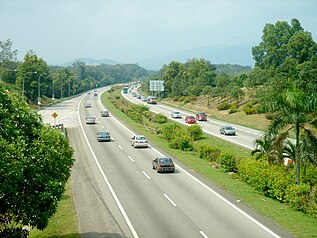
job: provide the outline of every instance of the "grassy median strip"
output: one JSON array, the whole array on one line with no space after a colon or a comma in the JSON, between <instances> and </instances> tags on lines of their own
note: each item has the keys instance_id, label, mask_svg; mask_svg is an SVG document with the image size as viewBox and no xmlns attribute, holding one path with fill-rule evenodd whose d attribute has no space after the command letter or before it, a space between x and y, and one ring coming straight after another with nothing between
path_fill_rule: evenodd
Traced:
<instances>
[{"instance_id":1,"label":"grassy median strip","mask_svg":"<svg viewBox=\"0 0 317 238\"><path fill-rule=\"evenodd\" d=\"M157 135L153 134L153 132L149 127L134 121L111 103L107 97L108 92L101 95L102 102L105 106L115 117L121 121L136 133L145 135L148 139L150 143L160 148L179 161L191 169L229 193L233 197L237 200L239 200L263 216L277 224L297 237L317 237L317 224L316 219L301 212L295 211L287 205L278 202L259 193L243 182L237 179L236 176L229 175L225 173L220 169L213 167L211 163L200 159L192 152L185 152L180 150L172 149L168 146L168 142ZM214 137L209 135L205 135L204 143L209 143L225 151L231 152L241 159L247 159L250 155L250 151L246 149Z\"/></svg>"}]
</instances>

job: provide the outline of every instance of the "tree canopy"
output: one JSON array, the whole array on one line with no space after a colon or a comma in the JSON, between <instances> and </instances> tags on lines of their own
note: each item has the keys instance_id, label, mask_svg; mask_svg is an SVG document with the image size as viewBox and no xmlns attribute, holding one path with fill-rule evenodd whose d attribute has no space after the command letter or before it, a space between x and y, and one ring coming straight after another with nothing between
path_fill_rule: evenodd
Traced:
<instances>
[{"instance_id":1,"label":"tree canopy","mask_svg":"<svg viewBox=\"0 0 317 238\"><path fill-rule=\"evenodd\" d=\"M22 231L23 226L32 226L42 230L47 226L49 218L55 213L58 201L61 199L66 183L71 173L71 169L73 162L73 150L70 146L66 137L58 131L48 126L43 125L40 117L37 113L31 112L27 104L13 94L10 94L0 85L0 195L0 237L27 237L27 231Z\"/></svg>"}]
</instances>

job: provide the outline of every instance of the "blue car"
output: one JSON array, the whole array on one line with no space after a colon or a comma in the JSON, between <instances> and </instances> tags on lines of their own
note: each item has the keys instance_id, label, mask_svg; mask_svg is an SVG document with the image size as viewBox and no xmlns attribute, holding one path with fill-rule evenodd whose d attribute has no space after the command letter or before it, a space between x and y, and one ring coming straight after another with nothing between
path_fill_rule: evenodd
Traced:
<instances>
[{"instance_id":1,"label":"blue car","mask_svg":"<svg viewBox=\"0 0 317 238\"><path fill-rule=\"evenodd\" d=\"M106 131L101 131L97 133L97 141L100 142L110 142L111 140L110 133Z\"/></svg>"}]
</instances>

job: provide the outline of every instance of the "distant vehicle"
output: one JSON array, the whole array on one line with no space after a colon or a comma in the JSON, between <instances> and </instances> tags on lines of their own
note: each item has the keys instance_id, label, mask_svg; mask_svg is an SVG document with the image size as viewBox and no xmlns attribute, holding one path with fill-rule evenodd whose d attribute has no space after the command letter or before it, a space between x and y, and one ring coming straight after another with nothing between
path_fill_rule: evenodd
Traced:
<instances>
[{"instance_id":1,"label":"distant vehicle","mask_svg":"<svg viewBox=\"0 0 317 238\"><path fill-rule=\"evenodd\" d=\"M147 103L150 104L157 104L157 97L153 96L149 96L147 99Z\"/></svg>"},{"instance_id":2,"label":"distant vehicle","mask_svg":"<svg viewBox=\"0 0 317 238\"><path fill-rule=\"evenodd\" d=\"M148 147L148 143L147 138L143 135L136 135L132 137L131 140L131 144L134 148L141 147Z\"/></svg>"},{"instance_id":3,"label":"distant vehicle","mask_svg":"<svg viewBox=\"0 0 317 238\"><path fill-rule=\"evenodd\" d=\"M91 103L86 103L85 106L85 108L91 108Z\"/></svg>"},{"instance_id":4,"label":"distant vehicle","mask_svg":"<svg viewBox=\"0 0 317 238\"><path fill-rule=\"evenodd\" d=\"M185 123L192 124L196 123L196 118L193 116L186 116L185 119Z\"/></svg>"},{"instance_id":5,"label":"distant vehicle","mask_svg":"<svg viewBox=\"0 0 317 238\"><path fill-rule=\"evenodd\" d=\"M123 94L128 94L129 87L128 89L128 87L124 87L122 91L123 91Z\"/></svg>"},{"instance_id":6,"label":"distant vehicle","mask_svg":"<svg viewBox=\"0 0 317 238\"><path fill-rule=\"evenodd\" d=\"M207 114L203 112L200 112L196 114L196 120L201 121L207 121Z\"/></svg>"},{"instance_id":7,"label":"distant vehicle","mask_svg":"<svg viewBox=\"0 0 317 238\"><path fill-rule=\"evenodd\" d=\"M158 174L160 172L170 172L174 173L175 169L175 167L174 163L171 158L165 157L161 158L157 158L152 161L152 168L156 170L157 170Z\"/></svg>"},{"instance_id":8,"label":"distant vehicle","mask_svg":"<svg viewBox=\"0 0 317 238\"><path fill-rule=\"evenodd\" d=\"M141 95L137 95L137 97L136 95L137 99L141 99Z\"/></svg>"},{"instance_id":9,"label":"distant vehicle","mask_svg":"<svg viewBox=\"0 0 317 238\"><path fill-rule=\"evenodd\" d=\"M106 131L101 131L97 133L97 141L100 142L107 142L111 141L110 133Z\"/></svg>"},{"instance_id":10,"label":"distant vehicle","mask_svg":"<svg viewBox=\"0 0 317 238\"><path fill-rule=\"evenodd\" d=\"M109 117L110 116L109 112L105 110L106 111L101 111L101 117Z\"/></svg>"},{"instance_id":11,"label":"distant vehicle","mask_svg":"<svg viewBox=\"0 0 317 238\"><path fill-rule=\"evenodd\" d=\"M90 91L88 91L87 94L90 94Z\"/></svg>"},{"instance_id":12,"label":"distant vehicle","mask_svg":"<svg viewBox=\"0 0 317 238\"><path fill-rule=\"evenodd\" d=\"M95 97L98 96L97 92L94 92L94 95Z\"/></svg>"},{"instance_id":13,"label":"distant vehicle","mask_svg":"<svg viewBox=\"0 0 317 238\"><path fill-rule=\"evenodd\" d=\"M236 135L236 131L235 128L234 128L231 126L222 126L220 129L220 133L226 135Z\"/></svg>"},{"instance_id":14,"label":"distant vehicle","mask_svg":"<svg viewBox=\"0 0 317 238\"><path fill-rule=\"evenodd\" d=\"M182 117L181 113L177 111L175 111L171 113L171 118L174 118L181 119Z\"/></svg>"},{"instance_id":15,"label":"distant vehicle","mask_svg":"<svg viewBox=\"0 0 317 238\"><path fill-rule=\"evenodd\" d=\"M96 122L96 118L93 116L89 116L87 117L86 118L86 124L95 124Z\"/></svg>"}]
</instances>

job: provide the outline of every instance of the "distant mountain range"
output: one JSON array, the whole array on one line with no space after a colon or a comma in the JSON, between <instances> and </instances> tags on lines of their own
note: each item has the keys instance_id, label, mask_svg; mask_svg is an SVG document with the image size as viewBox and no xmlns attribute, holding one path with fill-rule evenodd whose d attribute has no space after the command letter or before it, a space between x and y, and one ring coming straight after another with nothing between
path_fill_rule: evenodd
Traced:
<instances>
[{"instance_id":1,"label":"distant mountain range","mask_svg":"<svg viewBox=\"0 0 317 238\"><path fill-rule=\"evenodd\" d=\"M153 57L138 61L139 65L145 68L158 70L165 64L167 64L172 61L178 61L183 63L190 59L195 58L203 58L209 61L213 64L234 64L254 67L254 61L252 57L251 49L256 44L243 44L234 46L222 45L218 45L202 47L197 48L184 51L177 52L172 54Z\"/></svg>"},{"instance_id":2,"label":"distant mountain range","mask_svg":"<svg viewBox=\"0 0 317 238\"><path fill-rule=\"evenodd\" d=\"M62 65L63 67L72 66L72 64L79 61L85 63L87 65L94 65L107 64L112 65L119 64L123 64L125 63L115 61L107 58L98 60L89 58L78 58L66 63L65 63Z\"/></svg>"},{"instance_id":3,"label":"distant mountain range","mask_svg":"<svg viewBox=\"0 0 317 238\"><path fill-rule=\"evenodd\" d=\"M252 47L257 44L245 43L247 44L243 44L234 46L222 45L216 45L196 48L183 51L176 52L171 54L155 56L148 58L136 61L141 67L151 70L157 70L161 69L163 65L167 65L172 61L177 61L183 63L190 59L197 58L203 58L209 61L213 64L234 64L243 66L247 66L254 67L254 61L251 52ZM70 66L75 62L79 61L83 62L88 65L111 64L111 65L118 64L125 64L124 62L120 62L109 59L103 59L99 60L87 58L79 58L72 61L66 63L61 66L65 67Z\"/></svg>"}]
</instances>

